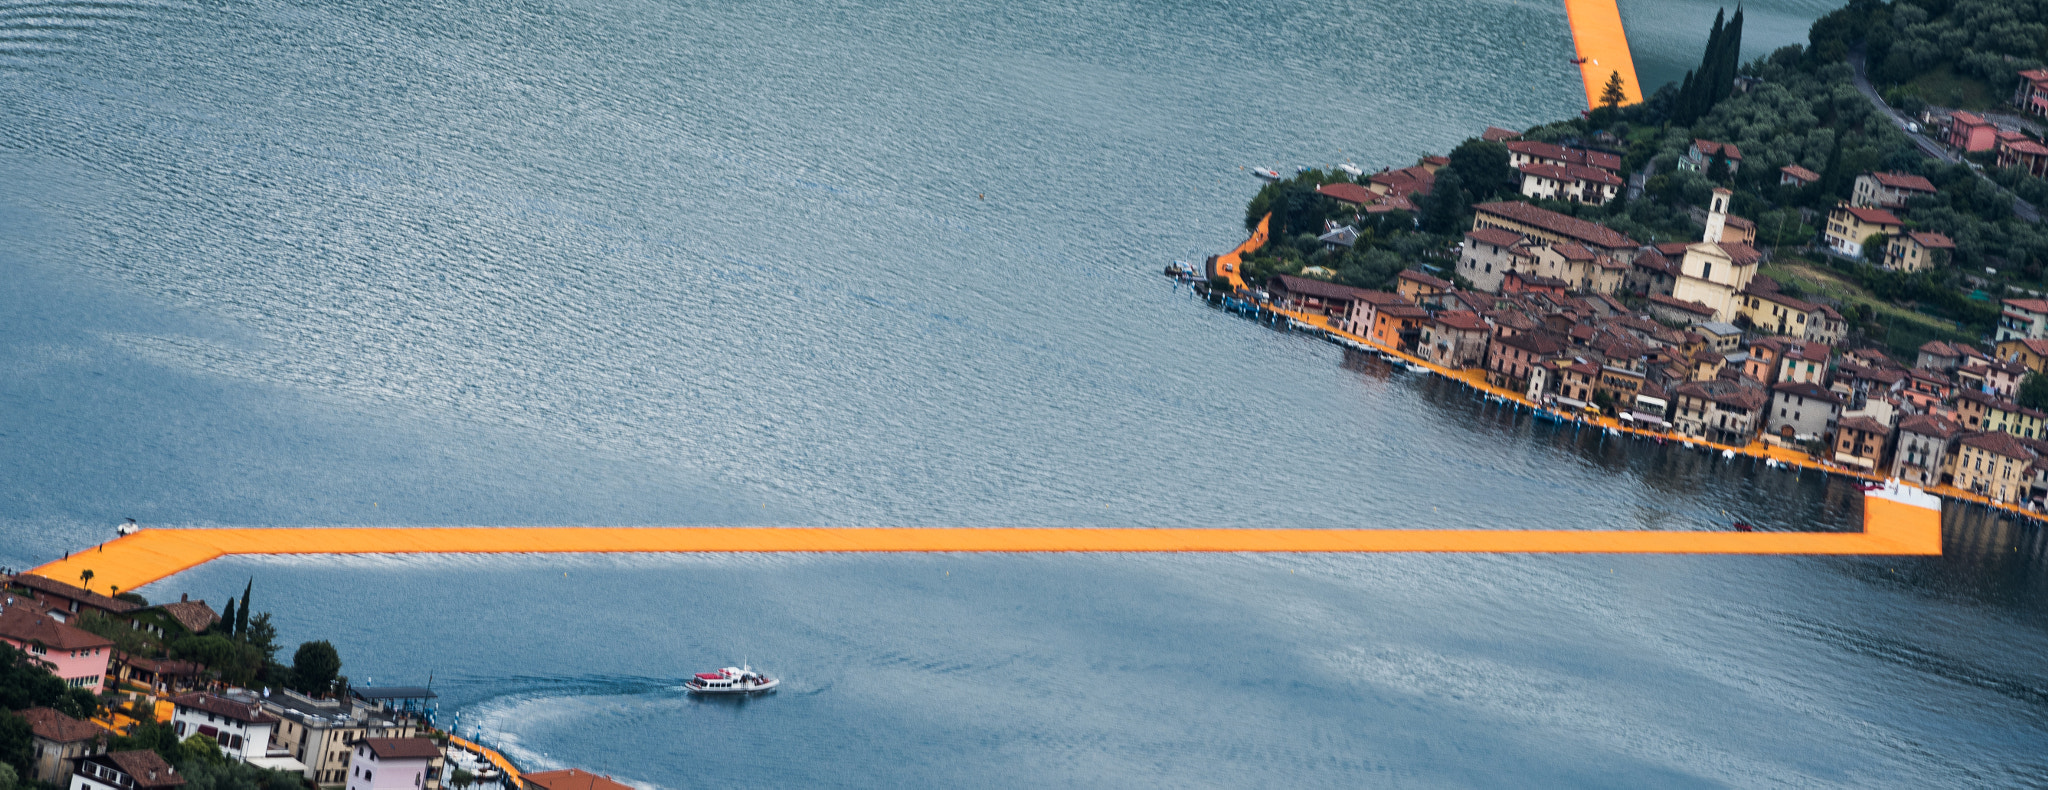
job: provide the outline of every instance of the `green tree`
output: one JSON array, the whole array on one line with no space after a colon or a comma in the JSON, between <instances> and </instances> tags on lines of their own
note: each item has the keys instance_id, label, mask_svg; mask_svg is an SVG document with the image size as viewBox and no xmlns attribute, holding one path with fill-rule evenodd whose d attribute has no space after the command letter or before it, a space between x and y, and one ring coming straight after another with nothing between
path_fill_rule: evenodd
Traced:
<instances>
[{"instance_id":1,"label":"green tree","mask_svg":"<svg viewBox=\"0 0 2048 790\"><path fill-rule=\"evenodd\" d=\"M110 739L108 745L109 751L152 750L174 765L184 757L179 739L171 724L151 721L142 721L137 724L125 735L117 735Z\"/></svg>"},{"instance_id":2,"label":"green tree","mask_svg":"<svg viewBox=\"0 0 2048 790\"><path fill-rule=\"evenodd\" d=\"M331 691L342 665L338 652L328 641L322 640L302 643L296 651L293 661L293 688L305 694L325 694Z\"/></svg>"},{"instance_id":3,"label":"green tree","mask_svg":"<svg viewBox=\"0 0 2048 790\"><path fill-rule=\"evenodd\" d=\"M14 790L20 785L19 776L16 770L11 764L0 762L0 790Z\"/></svg>"},{"instance_id":4,"label":"green tree","mask_svg":"<svg viewBox=\"0 0 2048 790\"><path fill-rule=\"evenodd\" d=\"M249 621L248 628L243 637L245 643L257 649L266 663L274 662L278 646L275 641L277 634L276 628L270 623L271 613L266 612L258 614Z\"/></svg>"},{"instance_id":5,"label":"green tree","mask_svg":"<svg viewBox=\"0 0 2048 790\"><path fill-rule=\"evenodd\" d=\"M70 698L68 685L25 653L4 642L0 642L0 710L18 710L45 705L62 710L66 707L76 707Z\"/></svg>"},{"instance_id":6,"label":"green tree","mask_svg":"<svg viewBox=\"0 0 2048 790\"><path fill-rule=\"evenodd\" d=\"M1611 109L1619 107L1626 99L1624 88L1624 83L1617 70L1612 72L1602 91L1599 103L1603 106Z\"/></svg>"},{"instance_id":7,"label":"green tree","mask_svg":"<svg viewBox=\"0 0 2048 790\"><path fill-rule=\"evenodd\" d=\"M246 635L248 627L250 615L251 594L253 586L253 577L245 586L245 590L241 599L241 605L237 612L237 617L234 633L238 637Z\"/></svg>"},{"instance_id":8,"label":"green tree","mask_svg":"<svg viewBox=\"0 0 2048 790\"><path fill-rule=\"evenodd\" d=\"M154 641L148 633L137 629L122 621L96 610L87 610L79 615L73 624L80 629L108 639L115 643L115 649L127 654L138 655L146 653Z\"/></svg>"},{"instance_id":9,"label":"green tree","mask_svg":"<svg viewBox=\"0 0 2048 790\"><path fill-rule=\"evenodd\" d=\"M0 763L9 766L20 776L29 775L34 757L33 732L26 718L8 711L0 711Z\"/></svg>"},{"instance_id":10,"label":"green tree","mask_svg":"<svg viewBox=\"0 0 2048 790\"><path fill-rule=\"evenodd\" d=\"M2028 373L2024 378L2017 394L2017 400L2023 406L2039 410L2048 411L2048 377L2037 373Z\"/></svg>"},{"instance_id":11,"label":"green tree","mask_svg":"<svg viewBox=\"0 0 2048 790\"><path fill-rule=\"evenodd\" d=\"M148 600L140 594L130 591L128 592L118 592L111 597L142 606L149 606Z\"/></svg>"},{"instance_id":12,"label":"green tree","mask_svg":"<svg viewBox=\"0 0 2048 790\"><path fill-rule=\"evenodd\" d=\"M1510 165L1510 154L1502 143L1471 138L1458 145L1449 155L1450 163L1438 173L1439 182L1447 175L1456 176L1464 187L1475 199L1488 200L1518 194L1520 182L1519 174Z\"/></svg>"},{"instance_id":13,"label":"green tree","mask_svg":"<svg viewBox=\"0 0 2048 790\"><path fill-rule=\"evenodd\" d=\"M450 780L453 785L458 788L466 788L475 783L476 777L474 774L462 768L458 767L453 769L450 775Z\"/></svg>"},{"instance_id":14,"label":"green tree","mask_svg":"<svg viewBox=\"0 0 2048 790\"><path fill-rule=\"evenodd\" d=\"M236 621L236 614L235 599L230 596L221 615L221 619L214 627L209 630L230 636L234 635L234 625Z\"/></svg>"},{"instance_id":15,"label":"green tree","mask_svg":"<svg viewBox=\"0 0 2048 790\"><path fill-rule=\"evenodd\" d=\"M1711 159L1705 176L1711 181L1720 184L1725 184L1729 177L1729 161L1724 150L1717 150Z\"/></svg>"},{"instance_id":16,"label":"green tree","mask_svg":"<svg viewBox=\"0 0 2048 790\"><path fill-rule=\"evenodd\" d=\"M1471 195L1464 187L1463 181L1457 173L1439 173L1424 209L1423 228L1430 233L1443 234L1454 233L1460 229L1471 202Z\"/></svg>"},{"instance_id":17,"label":"green tree","mask_svg":"<svg viewBox=\"0 0 2048 790\"><path fill-rule=\"evenodd\" d=\"M239 761L223 760L217 763L196 761L189 761L177 766L186 783L180 790L302 790L307 786L302 777L295 773L262 769Z\"/></svg>"},{"instance_id":18,"label":"green tree","mask_svg":"<svg viewBox=\"0 0 2048 790\"><path fill-rule=\"evenodd\" d=\"M181 758L176 764L183 765L198 764L215 766L224 765L228 759L214 738L203 734L195 734L184 739L179 746Z\"/></svg>"}]
</instances>

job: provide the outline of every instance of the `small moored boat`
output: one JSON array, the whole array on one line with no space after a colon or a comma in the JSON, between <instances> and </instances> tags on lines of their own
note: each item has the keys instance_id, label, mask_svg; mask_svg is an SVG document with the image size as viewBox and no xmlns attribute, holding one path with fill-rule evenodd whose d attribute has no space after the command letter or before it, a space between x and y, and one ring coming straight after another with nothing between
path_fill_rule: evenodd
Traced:
<instances>
[{"instance_id":1,"label":"small moored boat","mask_svg":"<svg viewBox=\"0 0 2048 790\"><path fill-rule=\"evenodd\" d=\"M754 671L748 666L723 668L715 672L697 673L683 684L690 693L711 695L718 694L755 694L774 690L781 684L779 680Z\"/></svg>"}]
</instances>

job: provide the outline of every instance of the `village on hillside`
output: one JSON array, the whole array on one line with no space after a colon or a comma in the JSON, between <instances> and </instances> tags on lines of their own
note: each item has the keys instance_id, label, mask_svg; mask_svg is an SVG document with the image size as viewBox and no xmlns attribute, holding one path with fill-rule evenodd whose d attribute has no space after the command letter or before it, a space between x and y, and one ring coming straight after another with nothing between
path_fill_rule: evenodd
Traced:
<instances>
[{"instance_id":1,"label":"village on hillside","mask_svg":"<svg viewBox=\"0 0 2048 790\"><path fill-rule=\"evenodd\" d=\"M522 774L498 752L436 726L435 691L413 686L357 687L341 674L341 659L326 641L303 643L287 665L276 660L276 633L266 613L251 615L251 588L219 608L182 594L179 601L153 604L134 592L95 593L88 573L79 586L29 573L0 574L0 790L438 790L476 786L506 790L631 790L611 778L573 769Z\"/></svg>"},{"instance_id":2,"label":"village on hillside","mask_svg":"<svg viewBox=\"0 0 2048 790\"><path fill-rule=\"evenodd\" d=\"M2048 235L2027 195L2048 196L2048 70L2032 58L1971 59L2012 86L2004 111L1938 108L1895 86L1881 93L1866 80L1857 47L1884 30L1884 8L1851 4L1815 23L1811 47L1790 46L1737 68L1743 12L1716 21L1699 69L1640 104L1622 106L1617 76L1602 104L1578 119L1519 131L1490 126L1446 155L1369 173L1350 165L1259 173L1269 182L1246 208L1253 241L1185 276L1214 298L1270 307L1452 372L1480 373L1489 387L1558 414L1590 414L1714 444L1800 453L1813 463L2040 510L2048 499ZM1884 71L1910 77L1893 59Z\"/></svg>"}]
</instances>

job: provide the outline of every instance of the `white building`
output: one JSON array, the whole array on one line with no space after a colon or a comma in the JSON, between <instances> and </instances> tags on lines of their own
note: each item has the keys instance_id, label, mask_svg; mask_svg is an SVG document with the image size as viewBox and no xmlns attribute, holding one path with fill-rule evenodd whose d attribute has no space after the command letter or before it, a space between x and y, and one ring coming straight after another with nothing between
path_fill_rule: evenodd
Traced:
<instances>
[{"instance_id":1,"label":"white building","mask_svg":"<svg viewBox=\"0 0 2048 790\"><path fill-rule=\"evenodd\" d=\"M186 780L176 773L175 769L153 751L144 750L107 753L74 759L74 768L67 790L166 790L184 785Z\"/></svg>"},{"instance_id":2,"label":"white building","mask_svg":"<svg viewBox=\"0 0 2048 790\"><path fill-rule=\"evenodd\" d=\"M355 743L351 752L346 790L435 790L439 785L439 771L443 758L441 751L432 740L424 738L364 738Z\"/></svg>"},{"instance_id":3,"label":"white building","mask_svg":"<svg viewBox=\"0 0 2048 790\"><path fill-rule=\"evenodd\" d=\"M263 710L254 698L247 700L233 699L209 693L191 693L172 698L174 709L172 721L174 731L181 740L201 734L212 738L230 759L244 762L267 757L279 719Z\"/></svg>"}]
</instances>

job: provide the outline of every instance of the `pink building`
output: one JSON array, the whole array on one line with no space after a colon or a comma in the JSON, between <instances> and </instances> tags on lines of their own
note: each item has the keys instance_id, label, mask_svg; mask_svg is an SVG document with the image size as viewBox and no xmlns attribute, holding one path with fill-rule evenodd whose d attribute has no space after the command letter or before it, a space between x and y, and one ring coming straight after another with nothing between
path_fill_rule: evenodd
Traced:
<instances>
[{"instance_id":1,"label":"pink building","mask_svg":"<svg viewBox=\"0 0 2048 790\"><path fill-rule=\"evenodd\" d=\"M1953 114L1946 142L1950 145L1971 152L1992 150L1996 142L1997 128L1983 117L1966 111L1957 110Z\"/></svg>"},{"instance_id":2,"label":"pink building","mask_svg":"<svg viewBox=\"0 0 2048 790\"><path fill-rule=\"evenodd\" d=\"M4 608L0 610L0 640L24 651L74 688L84 688L96 693L102 692L113 645L112 641L61 622L39 604L13 594L6 594Z\"/></svg>"},{"instance_id":3,"label":"pink building","mask_svg":"<svg viewBox=\"0 0 2048 790\"><path fill-rule=\"evenodd\" d=\"M350 766L345 790L434 790L439 784L438 769L443 757L433 740L425 738L364 738L355 742L350 753Z\"/></svg>"},{"instance_id":4,"label":"pink building","mask_svg":"<svg viewBox=\"0 0 2048 790\"><path fill-rule=\"evenodd\" d=\"M2020 80L2013 100L2014 104L2030 114L2041 116L2048 116L2048 70L2035 70L2019 71Z\"/></svg>"}]
</instances>

